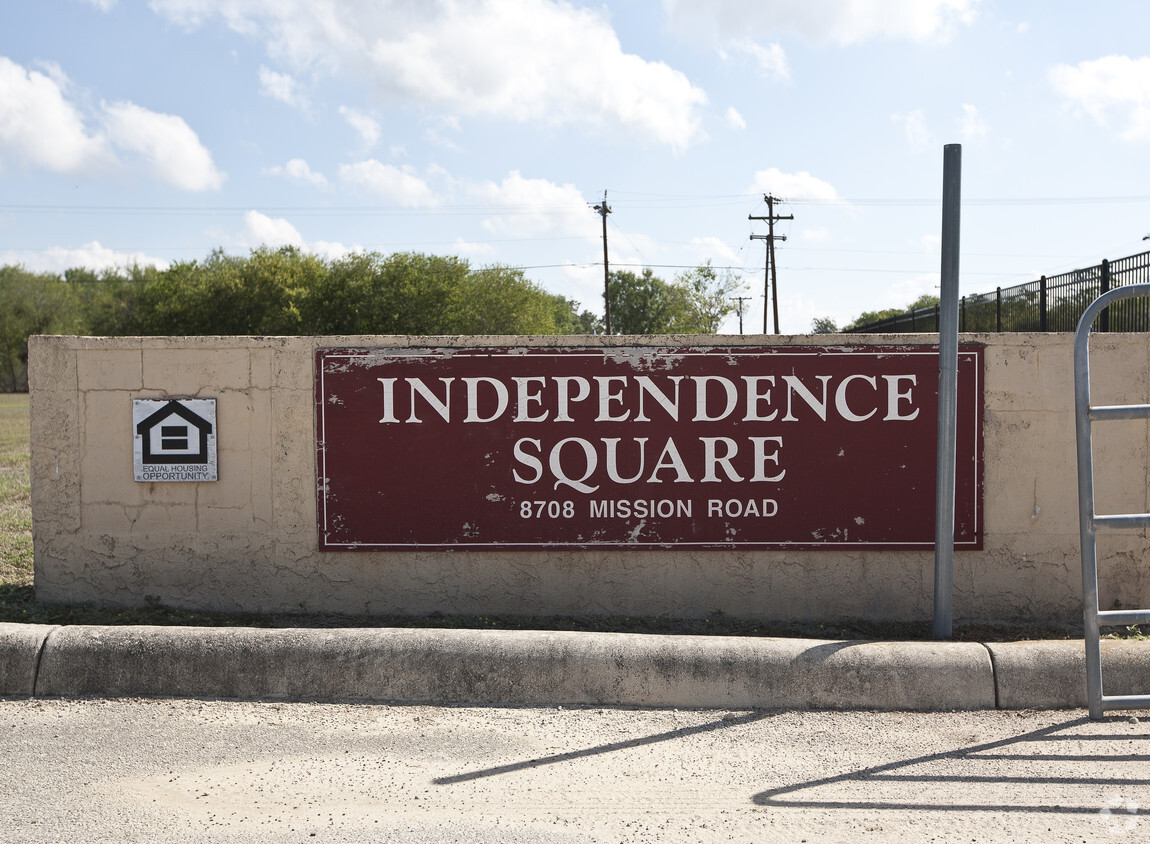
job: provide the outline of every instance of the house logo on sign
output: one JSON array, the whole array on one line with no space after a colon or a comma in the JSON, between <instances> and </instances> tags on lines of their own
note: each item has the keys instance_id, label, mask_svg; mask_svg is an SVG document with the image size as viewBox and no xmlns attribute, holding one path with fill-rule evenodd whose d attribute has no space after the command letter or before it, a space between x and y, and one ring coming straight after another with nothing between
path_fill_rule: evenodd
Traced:
<instances>
[{"instance_id":1,"label":"house logo on sign","mask_svg":"<svg viewBox=\"0 0 1150 844\"><path fill-rule=\"evenodd\" d=\"M183 399L179 400L133 400L134 466L135 480L141 482L173 481L180 482L216 481L218 477L216 442L216 399Z\"/></svg>"}]
</instances>

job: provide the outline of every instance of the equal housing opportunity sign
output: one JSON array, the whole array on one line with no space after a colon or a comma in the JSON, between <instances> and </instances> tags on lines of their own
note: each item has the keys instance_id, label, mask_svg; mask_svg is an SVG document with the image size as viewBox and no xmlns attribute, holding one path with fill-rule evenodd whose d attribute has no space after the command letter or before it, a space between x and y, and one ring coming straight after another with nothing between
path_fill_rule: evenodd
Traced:
<instances>
[{"instance_id":1,"label":"equal housing opportunity sign","mask_svg":"<svg viewBox=\"0 0 1150 844\"><path fill-rule=\"evenodd\" d=\"M327 349L317 352L316 375L319 545L324 550L611 548L664 547L803 549L856 547L924 549L933 547L938 387L938 349L928 346L788 347L610 348ZM955 547L977 550L982 545L982 349L965 345L959 351Z\"/></svg>"}]
</instances>

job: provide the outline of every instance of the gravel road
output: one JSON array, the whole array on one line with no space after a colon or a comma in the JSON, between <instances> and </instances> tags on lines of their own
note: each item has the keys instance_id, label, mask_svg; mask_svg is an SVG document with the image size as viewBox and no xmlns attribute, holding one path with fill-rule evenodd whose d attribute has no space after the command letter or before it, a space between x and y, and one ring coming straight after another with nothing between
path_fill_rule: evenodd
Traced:
<instances>
[{"instance_id":1,"label":"gravel road","mask_svg":"<svg viewBox=\"0 0 1150 844\"><path fill-rule=\"evenodd\" d=\"M0 700L0 842L461 842L722 842L898 840L929 841L1115 841L1150 836L1150 713L1125 714L1090 723L1081 712L874 713L401 706L170 700L64 700Z\"/></svg>"}]
</instances>

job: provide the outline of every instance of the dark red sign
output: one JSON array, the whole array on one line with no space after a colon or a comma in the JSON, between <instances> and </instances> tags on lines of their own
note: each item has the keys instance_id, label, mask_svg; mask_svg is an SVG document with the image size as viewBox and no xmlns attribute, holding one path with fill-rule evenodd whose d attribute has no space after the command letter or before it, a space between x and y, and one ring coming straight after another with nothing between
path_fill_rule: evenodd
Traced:
<instances>
[{"instance_id":1,"label":"dark red sign","mask_svg":"<svg viewBox=\"0 0 1150 844\"><path fill-rule=\"evenodd\" d=\"M316 365L319 543L324 550L610 548L933 548L935 509L938 355L934 347L793 347L380 349L319 350ZM956 519L956 548L982 546L982 360L980 347L964 346L959 353Z\"/></svg>"}]
</instances>

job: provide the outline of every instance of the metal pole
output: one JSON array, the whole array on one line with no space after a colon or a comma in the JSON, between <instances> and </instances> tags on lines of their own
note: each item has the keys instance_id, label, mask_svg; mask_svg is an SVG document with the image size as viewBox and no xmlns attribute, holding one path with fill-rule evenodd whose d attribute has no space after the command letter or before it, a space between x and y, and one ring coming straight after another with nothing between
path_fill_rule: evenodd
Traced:
<instances>
[{"instance_id":1,"label":"metal pole","mask_svg":"<svg viewBox=\"0 0 1150 844\"><path fill-rule=\"evenodd\" d=\"M1092 450L1092 428L1089 414L1090 398L1089 335L1097 313L1094 301L1083 314L1076 329L1073 353L1074 361L1075 413L1081 562L1087 702L1091 719L1098 720L1103 716L1103 696L1098 609L1097 551L1094 518L1094 496Z\"/></svg>"},{"instance_id":2,"label":"metal pole","mask_svg":"<svg viewBox=\"0 0 1150 844\"><path fill-rule=\"evenodd\" d=\"M944 145L944 156L939 334L939 385L937 443L934 602L933 633L936 639L947 639L952 635L953 613L955 492L956 463L959 257L961 188L961 144Z\"/></svg>"},{"instance_id":3,"label":"metal pole","mask_svg":"<svg viewBox=\"0 0 1150 844\"><path fill-rule=\"evenodd\" d=\"M1045 332L1048 330L1047 319L1047 280L1045 275L1040 277L1040 331Z\"/></svg>"},{"instance_id":4,"label":"metal pole","mask_svg":"<svg viewBox=\"0 0 1150 844\"><path fill-rule=\"evenodd\" d=\"M1100 276L1100 295L1107 293L1110 289L1110 280L1109 261L1103 258L1101 265ZM1110 332L1110 308L1108 307L1102 310L1098 331L1102 332Z\"/></svg>"}]
</instances>

